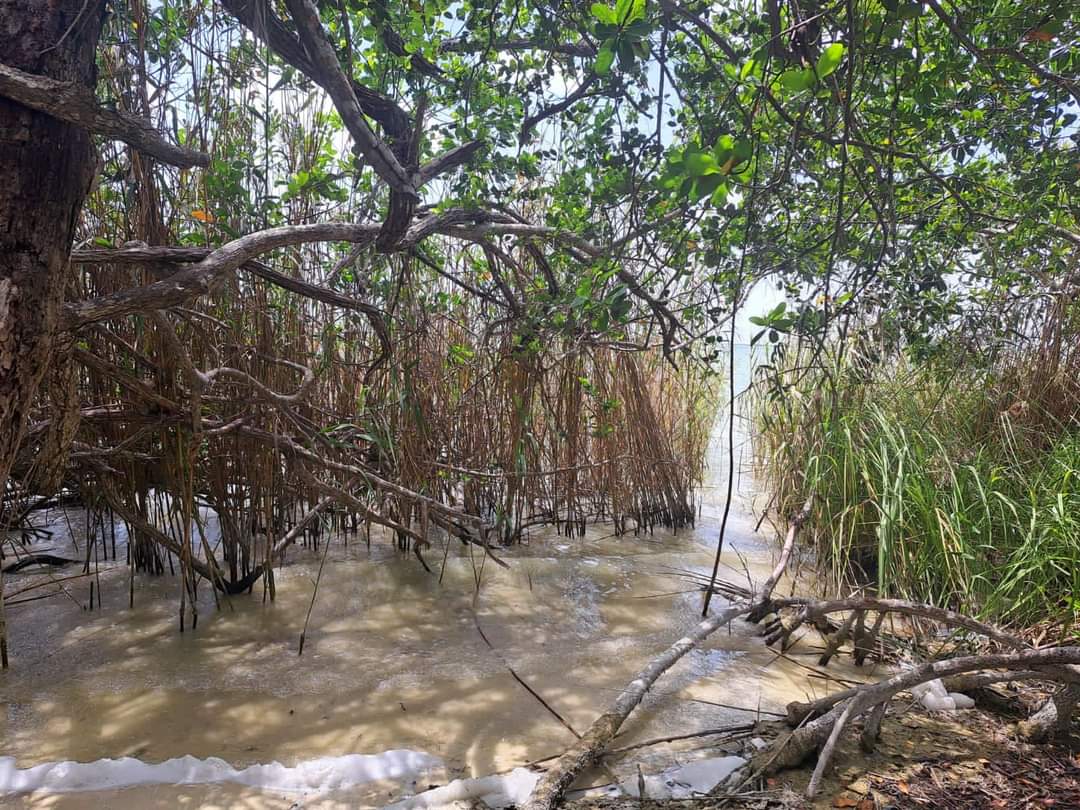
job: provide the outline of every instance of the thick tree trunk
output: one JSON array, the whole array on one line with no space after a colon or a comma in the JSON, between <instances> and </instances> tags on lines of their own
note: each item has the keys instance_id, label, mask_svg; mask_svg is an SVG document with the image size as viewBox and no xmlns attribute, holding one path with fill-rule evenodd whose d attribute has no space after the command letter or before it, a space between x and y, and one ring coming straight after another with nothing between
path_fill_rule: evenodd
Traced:
<instances>
[{"instance_id":1,"label":"thick tree trunk","mask_svg":"<svg viewBox=\"0 0 1080 810\"><path fill-rule=\"evenodd\" d=\"M46 367L62 301L65 276L77 219L92 178L96 161L90 136L85 130L0 97L0 492L5 487L31 405ZM95 56L102 20L102 4L97 0L0 0L0 61L24 71L93 87L96 79Z\"/></svg>"}]
</instances>

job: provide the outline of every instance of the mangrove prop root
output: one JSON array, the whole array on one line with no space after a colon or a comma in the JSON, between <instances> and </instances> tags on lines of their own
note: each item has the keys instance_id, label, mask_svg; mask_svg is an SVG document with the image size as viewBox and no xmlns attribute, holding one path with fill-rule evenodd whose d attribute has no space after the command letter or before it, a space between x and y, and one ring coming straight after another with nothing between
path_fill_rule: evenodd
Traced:
<instances>
[{"instance_id":1,"label":"mangrove prop root","mask_svg":"<svg viewBox=\"0 0 1080 810\"><path fill-rule=\"evenodd\" d=\"M863 750L868 753L873 751L880 736L881 725L888 707L888 702L881 702L872 709L865 720L864 725L860 739L860 744Z\"/></svg>"},{"instance_id":2,"label":"mangrove prop root","mask_svg":"<svg viewBox=\"0 0 1080 810\"><path fill-rule=\"evenodd\" d=\"M823 654L819 658L818 665L823 667L828 665L829 662L851 635L852 627L855 622L857 617L865 615L863 611L854 611L848 615L848 617L838 632L832 635Z\"/></svg>"},{"instance_id":3,"label":"mangrove prop root","mask_svg":"<svg viewBox=\"0 0 1080 810\"><path fill-rule=\"evenodd\" d=\"M15 562L10 564L3 569L5 573L14 573L33 566L53 566L57 567L77 562L76 560L71 559L49 554L33 554L22 558Z\"/></svg>"}]
</instances>

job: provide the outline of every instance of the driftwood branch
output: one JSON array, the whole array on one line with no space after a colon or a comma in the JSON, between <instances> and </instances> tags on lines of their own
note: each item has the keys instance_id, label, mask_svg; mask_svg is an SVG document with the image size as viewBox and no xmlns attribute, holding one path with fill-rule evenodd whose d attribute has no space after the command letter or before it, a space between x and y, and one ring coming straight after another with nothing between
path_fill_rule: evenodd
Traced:
<instances>
[{"instance_id":1,"label":"driftwood branch","mask_svg":"<svg viewBox=\"0 0 1080 810\"><path fill-rule=\"evenodd\" d=\"M302 535L311 522L336 501L332 496L324 496L299 519L292 528L275 543L271 550L271 558L277 558L298 538Z\"/></svg>"},{"instance_id":2,"label":"driftwood branch","mask_svg":"<svg viewBox=\"0 0 1080 810\"><path fill-rule=\"evenodd\" d=\"M165 163L184 168L210 165L209 155L167 142L148 120L132 114L100 107L91 93L82 85L24 72L8 65L0 64L0 94L21 104L67 122L81 126L93 133L125 142L141 152L154 157Z\"/></svg>"},{"instance_id":3,"label":"driftwood branch","mask_svg":"<svg viewBox=\"0 0 1080 810\"><path fill-rule=\"evenodd\" d=\"M788 607L801 607L800 615L809 620L831 613L867 610L883 613L895 613L929 619L950 626L965 629L988 638L1010 648L1021 649L1029 646L1018 638L989 624L950 610L906 600L871 597L867 596L836 600L822 601L800 597L780 598L769 601L773 610Z\"/></svg>"},{"instance_id":4,"label":"driftwood branch","mask_svg":"<svg viewBox=\"0 0 1080 810\"><path fill-rule=\"evenodd\" d=\"M863 687L846 702L837 706L826 715L795 733L796 737L803 733L816 739L825 738L807 792L808 797L815 796L840 736L847 722L857 717L878 704L890 699L899 692L935 679L986 669L1022 669L1041 666L1059 666L1080 664L1080 647L1060 647L1055 648L963 657L927 663L872 685ZM1057 724L1065 713L1064 701L1063 706L1057 707L1052 723ZM1073 700L1069 707L1075 704L1076 686L1071 685L1066 691Z\"/></svg>"},{"instance_id":5,"label":"driftwood branch","mask_svg":"<svg viewBox=\"0 0 1080 810\"><path fill-rule=\"evenodd\" d=\"M701 622L688 634L677 641L639 672L618 696L612 706L593 723L579 741L562 754L536 785L522 810L551 810L583 770L596 762L614 737L628 716L641 701L648 690L663 673L715 631L741 616L752 613L768 602L772 592L788 565L795 545L798 523L793 523L794 530L788 532L778 561L754 601L737 603Z\"/></svg>"},{"instance_id":6,"label":"driftwood branch","mask_svg":"<svg viewBox=\"0 0 1080 810\"><path fill-rule=\"evenodd\" d=\"M676 642L639 672L623 690L609 709L597 719L574 745L561 755L538 782L528 800L523 806L523 810L549 810L555 806L565 791L570 787L581 772L596 762L634 708L640 703L648 690L663 673L715 631L748 612L751 607L746 604L740 604L728 608L698 624L691 633Z\"/></svg>"},{"instance_id":7,"label":"driftwood branch","mask_svg":"<svg viewBox=\"0 0 1080 810\"><path fill-rule=\"evenodd\" d=\"M817 751L817 763L806 794L811 797L817 792L844 728L855 718L866 716L861 740L863 747L873 747L887 703L896 693L938 678L951 678L953 689L975 688L1007 680L1041 679L1062 684L1058 691L1031 717L1017 728L1021 735L1034 740L1044 739L1066 727L1080 698L1080 647L1033 649L1023 641L991 625L945 609L904 600L856 597L848 599L825 601L797 598L769 600L767 609L798 608L794 627L809 620L820 626L828 614L843 612L848 617L838 632L839 642L849 637L853 626L860 628L856 635L875 636L886 612L933 620L946 626L964 629L985 637L1011 651L954 658L927 663L884 680L835 693L809 703L793 702L787 706L787 721L798 728L780 744L756 757L750 769L755 778L789 767L795 767ZM874 611L879 615L872 631L865 631L865 612ZM856 641L855 656L867 640ZM828 646L827 654L835 653L838 642ZM785 634L769 631L773 640Z\"/></svg>"}]
</instances>

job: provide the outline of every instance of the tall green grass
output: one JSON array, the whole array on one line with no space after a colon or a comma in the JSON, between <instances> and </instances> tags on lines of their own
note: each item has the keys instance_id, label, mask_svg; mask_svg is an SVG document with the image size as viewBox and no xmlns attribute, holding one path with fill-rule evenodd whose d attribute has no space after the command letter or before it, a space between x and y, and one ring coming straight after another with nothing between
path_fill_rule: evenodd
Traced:
<instances>
[{"instance_id":1,"label":"tall green grass","mask_svg":"<svg viewBox=\"0 0 1080 810\"><path fill-rule=\"evenodd\" d=\"M813 547L826 585L835 592L864 583L883 595L921 600L1010 623L1027 624L1051 617L1072 623L1080 609L1080 423L1045 420L1009 391L1008 376L969 368L914 367L899 361L869 372L849 367L807 374L793 362L789 371L771 371L786 390L760 391L753 404L758 462L783 514L793 514L811 493L815 496L813 512L803 536Z\"/></svg>"}]
</instances>

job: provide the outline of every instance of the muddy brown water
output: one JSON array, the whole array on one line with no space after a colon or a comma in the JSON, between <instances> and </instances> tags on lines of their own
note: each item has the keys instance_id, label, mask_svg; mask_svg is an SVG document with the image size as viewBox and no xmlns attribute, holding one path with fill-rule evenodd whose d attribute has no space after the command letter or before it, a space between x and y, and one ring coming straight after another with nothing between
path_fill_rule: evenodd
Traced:
<instances>
[{"instance_id":1,"label":"muddy brown water","mask_svg":"<svg viewBox=\"0 0 1080 810\"><path fill-rule=\"evenodd\" d=\"M19 769L59 760L90 761L128 756L155 763L179 756L218 757L237 767L275 761L292 764L317 757L411 749L441 757L446 769L425 781L492 774L559 753L574 741L571 732L509 673L509 666L571 727L583 732L639 668L699 620L703 593L684 573L709 573L725 488L718 472L702 491L702 516L695 530L615 537L608 525L590 526L585 536L568 538L543 530L503 554L508 570L452 544L441 583L375 532L370 549L353 537L330 545L301 657L297 646L322 554L296 548L278 572L276 601L265 601L260 591L226 600L217 611L209 589L201 588L198 630L178 633L179 580L172 577L137 577L134 609L128 609L128 574L123 564L101 563L102 608L88 611L88 579L69 582L61 595L8 609L11 669L0 675L0 755L14 757ZM813 676L809 651L782 658L763 646L753 628L739 621L684 658L662 679L624 728L619 745L733 724L829 689L831 683ZM427 786L386 781L307 797L228 784L193 786L149 785L120 790L0 796L0 805L20 807L376 807ZM740 479L721 567L722 577L743 584L765 578L776 550L767 525L757 534L748 501L753 481ZM7 575L8 593L43 575ZM723 468L714 446L712 468ZM56 538L45 546L64 552Z\"/></svg>"}]
</instances>

